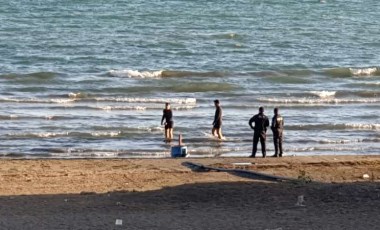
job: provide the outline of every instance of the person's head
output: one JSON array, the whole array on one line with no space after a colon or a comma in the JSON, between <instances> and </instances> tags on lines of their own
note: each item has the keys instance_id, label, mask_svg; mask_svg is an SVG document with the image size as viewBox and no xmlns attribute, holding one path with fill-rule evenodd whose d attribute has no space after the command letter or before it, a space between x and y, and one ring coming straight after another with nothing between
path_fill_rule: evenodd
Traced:
<instances>
[{"instance_id":1,"label":"person's head","mask_svg":"<svg viewBox=\"0 0 380 230\"><path fill-rule=\"evenodd\" d=\"M214 100L214 104L215 106L219 106L220 103L219 100L215 99L217 100Z\"/></svg>"},{"instance_id":2,"label":"person's head","mask_svg":"<svg viewBox=\"0 0 380 230\"><path fill-rule=\"evenodd\" d=\"M170 103L165 103L165 109L170 109Z\"/></svg>"},{"instance_id":3,"label":"person's head","mask_svg":"<svg viewBox=\"0 0 380 230\"><path fill-rule=\"evenodd\" d=\"M274 108L274 114L277 115L279 111L279 109L278 108Z\"/></svg>"},{"instance_id":4,"label":"person's head","mask_svg":"<svg viewBox=\"0 0 380 230\"><path fill-rule=\"evenodd\" d=\"M259 113L262 114L264 113L264 107L259 107Z\"/></svg>"}]
</instances>

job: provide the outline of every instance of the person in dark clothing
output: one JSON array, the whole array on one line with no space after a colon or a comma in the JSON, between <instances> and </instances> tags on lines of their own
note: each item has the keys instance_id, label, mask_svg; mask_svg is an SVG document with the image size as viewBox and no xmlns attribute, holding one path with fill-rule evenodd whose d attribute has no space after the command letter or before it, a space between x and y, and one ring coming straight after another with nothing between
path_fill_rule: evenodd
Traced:
<instances>
[{"instance_id":1,"label":"person in dark clothing","mask_svg":"<svg viewBox=\"0 0 380 230\"><path fill-rule=\"evenodd\" d=\"M212 135L216 136L221 140L223 137L221 129L222 123L222 108L221 108L219 100L214 100L214 104L216 108L213 124L212 133Z\"/></svg>"},{"instance_id":2,"label":"person in dark clothing","mask_svg":"<svg viewBox=\"0 0 380 230\"><path fill-rule=\"evenodd\" d=\"M173 124L174 126L172 110L170 108L170 103L166 103L165 105L165 109L163 111L163 115L161 121L161 125L163 125L163 121L165 120L165 141L166 141L170 142L173 138Z\"/></svg>"},{"instance_id":3,"label":"person in dark clothing","mask_svg":"<svg viewBox=\"0 0 380 230\"><path fill-rule=\"evenodd\" d=\"M264 114L264 109L265 108L261 107L259 109L259 113L254 116L249 120L249 124L252 129L254 130L253 141L253 145L252 154L253 155L249 156L254 158L256 156L258 140L259 141L260 139L262 154L265 159L266 155L266 147L265 143L266 139L266 132L267 128L269 125L269 119ZM254 126L251 124L255 123L255 125Z\"/></svg>"},{"instance_id":4,"label":"person in dark clothing","mask_svg":"<svg viewBox=\"0 0 380 230\"><path fill-rule=\"evenodd\" d=\"M279 112L278 108L275 108L274 111L274 115L272 119L271 130L272 128L275 151L275 155L272 157L282 157L283 151L282 145L283 139L283 133L284 121L283 117L279 114Z\"/></svg>"}]
</instances>

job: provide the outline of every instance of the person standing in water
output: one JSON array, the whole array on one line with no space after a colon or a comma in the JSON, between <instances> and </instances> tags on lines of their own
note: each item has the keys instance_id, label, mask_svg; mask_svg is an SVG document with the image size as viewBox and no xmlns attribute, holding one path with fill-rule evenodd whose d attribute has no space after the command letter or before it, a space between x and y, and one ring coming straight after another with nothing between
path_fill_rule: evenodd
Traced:
<instances>
[{"instance_id":1,"label":"person standing in water","mask_svg":"<svg viewBox=\"0 0 380 230\"><path fill-rule=\"evenodd\" d=\"M280 109L276 108L274 110L274 115L272 119L271 130L272 128L275 151L275 155L272 157L282 157L283 151L282 145L283 139L283 133L284 121L283 117L279 114L279 110Z\"/></svg>"},{"instance_id":2,"label":"person standing in water","mask_svg":"<svg viewBox=\"0 0 380 230\"><path fill-rule=\"evenodd\" d=\"M165 109L163 111L163 115L161 121L161 125L165 124L165 140L166 142L170 142L173 138L173 127L174 123L173 120L173 116L172 111L170 107L170 103L166 103L165 105ZM163 123L164 121L165 119L165 123Z\"/></svg>"},{"instance_id":3,"label":"person standing in water","mask_svg":"<svg viewBox=\"0 0 380 230\"><path fill-rule=\"evenodd\" d=\"M249 156L254 158L256 156L257 148L258 141L260 140L262 153L264 159L266 156L266 143L265 145L267 128L269 125L269 120L265 114L264 116L264 109L265 108L261 107L259 109L259 113L252 117L249 121L249 126L254 130L253 141L253 145L252 154L253 155ZM252 125L252 123L255 123L255 126Z\"/></svg>"},{"instance_id":4,"label":"person standing in water","mask_svg":"<svg viewBox=\"0 0 380 230\"><path fill-rule=\"evenodd\" d=\"M222 123L222 108L221 108L219 100L214 100L214 104L216 108L213 124L212 133L213 136L217 136L220 141L223 137L221 129Z\"/></svg>"}]
</instances>

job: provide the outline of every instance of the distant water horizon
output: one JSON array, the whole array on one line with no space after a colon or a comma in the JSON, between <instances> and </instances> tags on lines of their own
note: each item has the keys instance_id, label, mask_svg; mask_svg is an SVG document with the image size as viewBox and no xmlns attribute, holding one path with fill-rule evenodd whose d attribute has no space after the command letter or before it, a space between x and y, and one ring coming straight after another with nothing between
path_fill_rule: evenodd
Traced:
<instances>
[{"instance_id":1,"label":"distant water horizon","mask_svg":"<svg viewBox=\"0 0 380 230\"><path fill-rule=\"evenodd\" d=\"M199 1L142 2L138 1L70 1L58 2L49 0L29 1L16 1L0 4L0 157L55 157L62 158L101 157L169 157L170 145L163 142L163 127L160 122L165 102L172 103L175 124L174 135L182 134L191 156L198 157L229 156L249 156L252 148L252 132L248 125L249 118L258 112L258 106L264 106L266 114L270 119L276 106L285 119L285 155L307 155L380 154L380 144L380 34L378 18L380 2L371 0L365 2L349 1L235 1L221 2ZM215 109L213 99L220 99L224 114L223 132L227 139L221 142L211 136L211 125ZM273 153L272 133L268 130L268 156Z\"/></svg>"}]
</instances>

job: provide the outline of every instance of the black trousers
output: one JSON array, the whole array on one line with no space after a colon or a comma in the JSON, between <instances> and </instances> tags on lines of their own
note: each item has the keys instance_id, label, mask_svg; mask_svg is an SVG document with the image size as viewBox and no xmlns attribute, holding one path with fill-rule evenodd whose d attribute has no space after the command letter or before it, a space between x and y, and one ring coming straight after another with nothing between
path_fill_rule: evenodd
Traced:
<instances>
[{"instance_id":1,"label":"black trousers","mask_svg":"<svg viewBox=\"0 0 380 230\"><path fill-rule=\"evenodd\" d=\"M282 144L283 142L283 138L282 131L274 130L273 131L273 137L275 152L275 156L282 156L283 152Z\"/></svg>"},{"instance_id":2,"label":"black trousers","mask_svg":"<svg viewBox=\"0 0 380 230\"><path fill-rule=\"evenodd\" d=\"M262 154L264 158L266 155L266 142L265 144L266 138L266 133L264 132L254 132L253 140L253 144L252 155L254 157L256 156L257 148L257 146L260 139Z\"/></svg>"}]
</instances>

